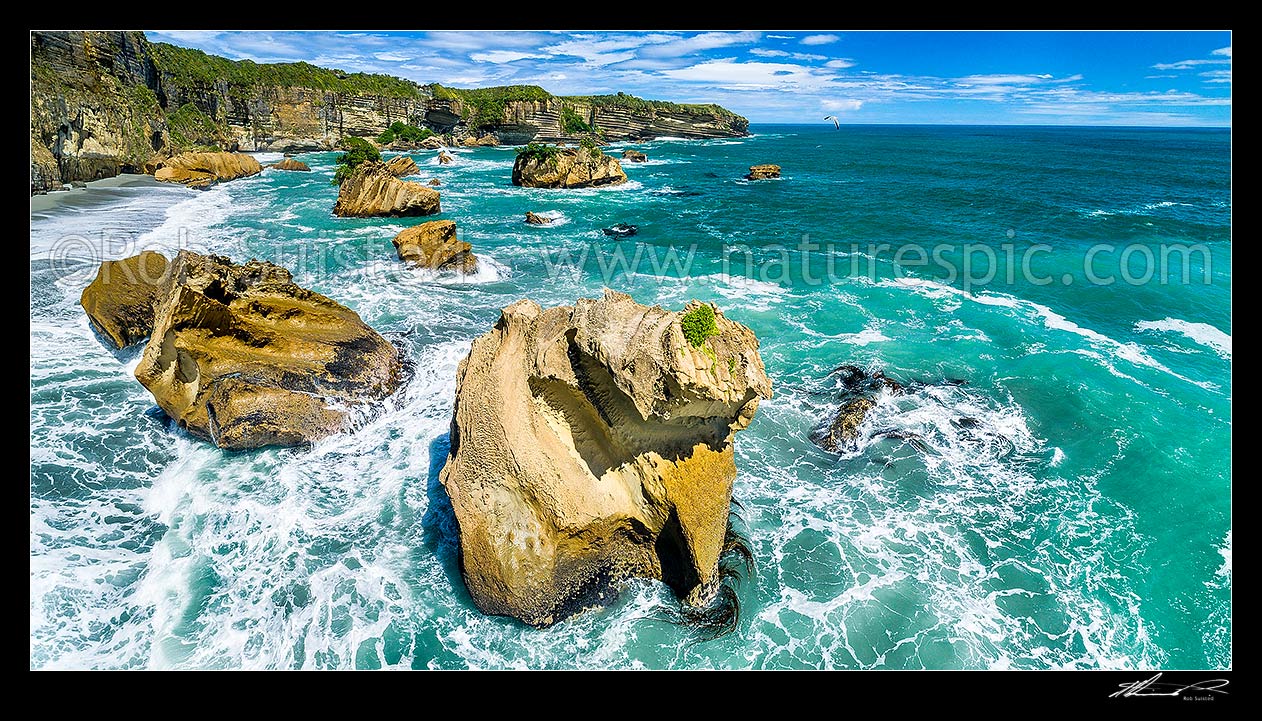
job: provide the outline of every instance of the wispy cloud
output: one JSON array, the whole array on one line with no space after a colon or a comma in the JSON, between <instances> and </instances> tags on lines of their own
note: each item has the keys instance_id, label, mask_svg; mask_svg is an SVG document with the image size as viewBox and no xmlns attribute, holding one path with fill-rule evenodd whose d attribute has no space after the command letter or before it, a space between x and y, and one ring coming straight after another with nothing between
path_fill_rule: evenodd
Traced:
<instances>
[{"instance_id":1,"label":"wispy cloud","mask_svg":"<svg viewBox=\"0 0 1262 721\"><path fill-rule=\"evenodd\" d=\"M824 45L834 43L841 39L839 36L834 34L817 34L803 37L799 42L804 45Z\"/></svg>"},{"instance_id":2,"label":"wispy cloud","mask_svg":"<svg viewBox=\"0 0 1262 721\"><path fill-rule=\"evenodd\" d=\"M736 45L749 44L759 41L760 34L755 32L708 32L690 36L683 36L667 41L644 46L640 54L647 57L681 57L694 54L706 50Z\"/></svg>"},{"instance_id":3,"label":"wispy cloud","mask_svg":"<svg viewBox=\"0 0 1262 721\"><path fill-rule=\"evenodd\" d=\"M1190 59L1166 63L1158 63L1151 66L1155 70L1163 71L1178 70L1189 70L1208 65L1231 65L1231 45L1213 50L1208 58Z\"/></svg>"},{"instance_id":4,"label":"wispy cloud","mask_svg":"<svg viewBox=\"0 0 1262 721\"><path fill-rule=\"evenodd\" d=\"M815 54L796 52L790 52L776 49L758 48L752 48L748 51L754 55L762 57L780 57L806 61L815 61L826 60L827 56ZM829 67L837 67L831 65Z\"/></svg>"},{"instance_id":5,"label":"wispy cloud","mask_svg":"<svg viewBox=\"0 0 1262 721\"><path fill-rule=\"evenodd\" d=\"M684 68L662 71L662 75L680 81L702 83L726 89L797 89L818 89L827 84L831 77L820 74L805 66L790 63L748 62L736 62L731 58L704 62Z\"/></svg>"},{"instance_id":6,"label":"wispy cloud","mask_svg":"<svg viewBox=\"0 0 1262 721\"><path fill-rule=\"evenodd\" d=\"M836 112L851 112L860 110L863 105L863 101L855 99L841 99L837 100L831 99L821 100L821 107L825 110Z\"/></svg>"},{"instance_id":7,"label":"wispy cloud","mask_svg":"<svg viewBox=\"0 0 1262 721\"><path fill-rule=\"evenodd\" d=\"M539 54L512 50L494 50L490 51L471 53L469 58L477 62L482 62L496 64L503 64L525 59L536 59L545 58L549 56Z\"/></svg>"}]
</instances>

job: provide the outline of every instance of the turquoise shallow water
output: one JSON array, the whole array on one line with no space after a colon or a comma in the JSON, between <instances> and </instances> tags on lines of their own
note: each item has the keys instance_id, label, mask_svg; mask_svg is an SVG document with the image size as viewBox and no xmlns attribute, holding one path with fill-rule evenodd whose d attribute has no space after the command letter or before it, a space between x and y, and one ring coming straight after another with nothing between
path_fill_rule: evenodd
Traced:
<instances>
[{"instance_id":1,"label":"turquoise shallow water","mask_svg":"<svg viewBox=\"0 0 1262 721\"><path fill-rule=\"evenodd\" d=\"M452 166L438 167L433 153L416 154L424 178L440 177L443 209L485 262L478 275L467 280L401 270L389 238L417 220L331 218L333 153L305 155L313 174L271 172L199 193L175 187L114 189L101 205L31 215L31 666L35 668L552 668L1038 668L1229 667L1231 662L1230 131L1024 128L757 126L751 139L644 142L650 163L625 166L632 182L616 188L573 191L525 190L509 185L512 149L458 150ZM740 587L742 614L737 632L709 643L653 616L672 596L657 582L631 581L617 604L539 631L476 612L459 580L446 510L433 484L445 453L457 362L505 305L525 295L548 307L599 293L605 284L675 310L694 297L713 301L756 331L777 394L737 438L738 496L757 569ZM241 259L264 258L294 269L297 280L348 305L408 351L416 375L381 413L311 449L226 453L171 429L132 375L137 352L111 353L95 339L76 300L93 272L81 259L184 245ZM808 437L834 410L839 381L829 371L845 362L883 370L912 389L881 400L864 425L858 447L838 457L813 446ZM748 183L739 177L758 161L783 165L783 180ZM637 237L615 243L599 230L621 220L639 225ZM892 263L893 252L909 242L945 261L916 267L914 250ZM551 227L524 226L526 209L556 217ZM1194 247L1184 279L1175 244ZM1016 258L1011 283L1002 260Z\"/></svg>"}]
</instances>

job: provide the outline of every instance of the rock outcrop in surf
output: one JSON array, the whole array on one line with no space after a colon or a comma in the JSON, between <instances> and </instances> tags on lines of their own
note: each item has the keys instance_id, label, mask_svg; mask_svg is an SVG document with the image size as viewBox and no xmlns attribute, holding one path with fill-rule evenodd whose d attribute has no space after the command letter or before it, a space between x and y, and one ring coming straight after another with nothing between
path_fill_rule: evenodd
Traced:
<instances>
[{"instance_id":1,"label":"rock outcrop in surf","mask_svg":"<svg viewBox=\"0 0 1262 721\"><path fill-rule=\"evenodd\" d=\"M440 220L427 222L400 232L392 240L400 259L410 266L435 270L456 270L463 273L473 273L477 267L477 259L472 252L471 244L457 239L455 222L450 220Z\"/></svg>"},{"instance_id":2,"label":"rock outcrop in surf","mask_svg":"<svg viewBox=\"0 0 1262 721\"><path fill-rule=\"evenodd\" d=\"M440 476L459 522L463 577L475 604L486 613L511 616L544 627L611 596L616 583L630 576L662 579L689 604L704 605L716 594L735 471L733 436L752 421L760 400L772 394L753 332L707 304L714 326L698 340L685 326L703 304L693 300L682 313L641 305L627 295L607 290L601 298L546 310L526 299L506 307L494 328L476 340L460 365L449 455Z\"/></svg>"},{"instance_id":3,"label":"rock outcrop in surf","mask_svg":"<svg viewBox=\"0 0 1262 721\"><path fill-rule=\"evenodd\" d=\"M578 148L549 148L550 152L536 154L529 152L519 153L512 169L512 183L517 186L547 188L579 188L621 184L627 181L627 177L618 160L596 149Z\"/></svg>"},{"instance_id":4,"label":"rock outcrop in surf","mask_svg":"<svg viewBox=\"0 0 1262 721\"><path fill-rule=\"evenodd\" d=\"M401 364L397 349L362 321L355 312L328 298L294 284L288 270L260 260L237 264L222 256L203 255L183 250L168 264L160 254L150 253L102 265L97 277L84 293L84 306L94 325L119 346L150 336L134 375L153 395L158 406L184 430L228 450L295 445L315 441L347 428L351 412L391 395L400 382Z\"/></svg>"},{"instance_id":5,"label":"rock outcrop in surf","mask_svg":"<svg viewBox=\"0 0 1262 721\"><path fill-rule=\"evenodd\" d=\"M182 184L190 188L205 189L219 182L232 180L257 174L262 171L262 167L256 159L244 153L210 152L192 152L177 155L160 162L153 174L157 180Z\"/></svg>"},{"instance_id":6,"label":"rock outcrop in surf","mask_svg":"<svg viewBox=\"0 0 1262 721\"><path fill-rule=\"evenodd\" d=\"M422 216L440 213L440 193L420 183L400 180L386 164L379 161L368 161L360 164L340 186L338 198L334 207L334 215L344 217L407 216Z\"/></svg>"}]
</instances>

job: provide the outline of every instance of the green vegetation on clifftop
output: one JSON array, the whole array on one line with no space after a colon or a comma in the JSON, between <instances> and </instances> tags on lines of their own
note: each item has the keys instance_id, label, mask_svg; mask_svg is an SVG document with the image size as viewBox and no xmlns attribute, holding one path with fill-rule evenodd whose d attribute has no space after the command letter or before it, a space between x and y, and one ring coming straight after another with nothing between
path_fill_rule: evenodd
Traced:
<instances>
[{"instance_id":1,"label":"green vegetation on clifftop","mask_svg":"<svg viewBox=\"0 0 1262 721\"><path fill-rule=\"evenodd\" d=\"M474 89L454 89L436 84L429 86L435 98L441 100L458 101L462 107L461 116L472 129L479 129L503 122L507 102L538 101L547 101L553 99L553 95L540 87L531 85L500 86Z\"/></svg>"},{"instance_id":2,"label":"green vegetation on clifftop","mask_svg":"<svg viewBox=\"0 0 1262 721\"><path fill-rule=\"evenodd\" d=\"M620 92L616 94L583 96L565 96L561 99L578 103L586 103L598 108L614 108L637 112L669 112L695 115L697 114L714 115L728 120L742 117L717 104L689 104L658 100L648 100Z\"/></svg>"},{"instance_id":3,"label":"green vegetation on clifftop","mask_svg":"<svg viewBox=\"0 0 1262 721\"><path fill-rule=\"evenodd\" d=\"M211 87L224 81L232 88L249 88L257 86L300 87L339 93L404 97L421 97L419 85L391 75L342 72L319 67L305 62L261 64L248 60L234 61L197 50L179 47L164 43L151 43L150 47L156 65L177 88L190 89Z\"/></svg>"}]
</instances>

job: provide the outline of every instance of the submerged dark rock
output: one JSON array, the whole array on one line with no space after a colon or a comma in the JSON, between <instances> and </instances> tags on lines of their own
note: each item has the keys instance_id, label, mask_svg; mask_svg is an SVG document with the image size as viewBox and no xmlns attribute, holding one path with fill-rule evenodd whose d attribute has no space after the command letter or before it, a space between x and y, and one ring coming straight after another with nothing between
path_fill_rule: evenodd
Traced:
<instances>
[{"instance_id":1,"label":"submerged dark rock","mask_svg":"<svg viewBox=\"0 0 1262 721\"><path fill-rule=\"evenodd\" d=\"M894 395L903 392L903 386L880 371L869 372L858 366L846 364L834 369L833 374L838 376L841 386L838 410L828 424L814 433L812 440L822 448L831 452L841 452L855 448L858 437L858 430L866 416L876 405L875 399L885 390Z\"/></svg>"},{"instance_id":2,"label":"submerged dark rock","mask_svg":"<svg viewBox=\"0 0 1262 721\"><path fill-rule=\"evenodd\" d=\"M619 223L607 228L601 230L607 236L619 238L634 236L638 231L638 226L624 223Z\"/></svg>"}]
</instances>

